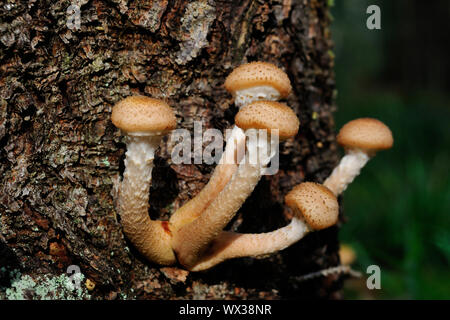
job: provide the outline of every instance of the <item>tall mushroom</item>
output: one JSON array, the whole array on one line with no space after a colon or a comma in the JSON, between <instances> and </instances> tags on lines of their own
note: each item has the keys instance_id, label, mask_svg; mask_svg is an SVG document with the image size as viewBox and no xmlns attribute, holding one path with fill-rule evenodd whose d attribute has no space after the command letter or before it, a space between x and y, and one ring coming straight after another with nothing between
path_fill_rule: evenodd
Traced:
<instances>
[{"instance_id":1,"label":"tall mushroom","mask_svg":"<svg viewBox=\"0 0 450 320\"><path fill-rule=\"evenodd\" d=\"M225 81L225 88L233 95L236 106L241 107L252 102L260 100L272 100L274 101L285 98L290 94L292 88L288 77L286 73L271 63L263 62L253 62L251 63L243 64L232 71ZM237 164L241 161L242 153L238 152L242 149L245 142L245 138L242 129L234 125L230 136L227 140L225 151L214 172L206 186L193 198L173 213L170 219L171 226L175 230L197 218L217 196L219 192L223 189L237 169Z\"/></svg>"},{"instance_id":2,"label":"tall mushroom","mask_svg":"<svg viewBox=\"0 0 450 320\"><path fill-rule=\"evenodd\" d=\"M391 130L383 123L377 119L369 118L361 118L349 122L342 127L337 137L337 141L345 150L346 154L341 160L339 164L325 181L324 184L337 196L341 194L360 172L370 158L374 156L377 151L391 148L393 144L393 138Z\"/></svg>"},{"instance_id":3,"label":"tall mushroom","mask_svg":"<svg viewBox=\"0 0 450 320\"><path fill-rule=\"evenodd\" d=\"M271 232L258 234L245 234L230 232L223 232L215 239L210 247L201 259L191 270L194 271L200 271L208 269L228 259L243 257L255 257L274 253L282 250L297 242L310 232L325 229L335 224L338 220L339 206L336 198L330 190L322 185L311 182L307 182L299 184L295 187L286 195L285 200L286 204L293 210L294 216L289 224L286 226Z\"/></svg>"},{"instance_id":4,"label":"tall mushroom","mask_svg":"<svg viewBox=\"0 0 450 320\"><path fill-rule=\"evenodd\" d=\"M119 186L118 199L118 210L125 235L141 253L149 260L158 264L167 265L175 263L176 259L171 246L171 233L167 222L151 220L148 213L149 201L149 192L151 183L154 155L163 136L176 127L176 118L171 108L163 101L143 96L131 96L118 102L113 108L111 118L113 124L125 134L127 138L126 144L127 148L123 178Z\"/></svg>"},{"instance_id":5,"label":"tall mushroom","mask_svg":"<svg viewBox=\"0 0 450 320\"><path fill-rule=\"evenodd\" d=\"M247 139L247 148L249 152L240 164L238 169L231 180L199 217L190 223L183 226L173 235L173 247L179 262L189 269L195 265L209 245L219 234L236 213L253 190L260 179L264 168L270 161L270 156L262 156L273 140L271 135L276 135L281 139L286 139L295 135L299 127L299 121L294 111L282 103L267 101L257 101L242 108L235 117L235 122L237 126L244 130L262 129L267 131L266 139L258 139L258 141ZM251 157L256 152L258 156ZM271 149L278 146L272 145ZM254 158L255 162L250 160Z\"/></svg>"}]
</instances>

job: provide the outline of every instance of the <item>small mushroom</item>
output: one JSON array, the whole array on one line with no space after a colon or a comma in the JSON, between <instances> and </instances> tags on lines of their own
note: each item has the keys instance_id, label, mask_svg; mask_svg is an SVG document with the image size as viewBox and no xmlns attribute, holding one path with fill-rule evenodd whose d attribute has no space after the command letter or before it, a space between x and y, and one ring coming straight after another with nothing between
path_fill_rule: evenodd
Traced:
<instances>
[{"instance_id":1,"label":"small mushroom","mask_svg":"<svg viewBox=\"0 0 450 320\"><path fill-rule=\"evenodd\" d=\"M126 142L127 148L123 178L119 186L118 199L118 210L125 235L141 253L149 260L158 264L167 265L175 263L176 259L171 246L171 234L168 222L151 220L148 213L149 192L151 183L154 155L163 136L168 133L176 127L176 120L173 110L163 101L143 96L131 96L120 101L113 107L111 119L114 125L120 129L127 138Z\"/></svg>"},{"instance_id":2,"label":"small mushroom","mask_svg":"<svg viewBox=\"0 0 450 320\"><path fill-rule=\"evenodd\" d=\"M280 140L294 136L297 132L299 127L299 121L293 110L281 103L269 101L259 101L243 107L235 117L235 124L243 130L263 129L268 131L267 139L256 141L248 139L247 144L248 152L231 180L199 217L190 223L183 226L173 235L173 247L177 255L178 261L188 269L195 265L209 245L214 240L233 217L253 190L260 179L264 168L270 161L270 156L261 157L260 149L266 151L272 140L271 135L278 135ZM256 152L255 162L250 161L251 152ZM271 150L277 146L272 145Z\"/></svg>"},{"instance_id":3,"label":"small mushroom","mask_svg":"<svg viewBox=\"0 0 450 320\"><path fill-rule=\"evenodd\" d=\"M198 263L192 267L192 271L200 271L208 269L226 260L241 257L256 257L274 253L282 250L290 246L298 241L311 231L320 230L327 228L335 224L338 220L339 206L336 198L329 189L319 184L310 182L306 182L298 185L291 190L285 198L285 202L293 210L295 214L290 223L286 226L271 232L258 234L243 234L231 232L223 232L214 240L212 245Z\"/></svg>"},{"instance_id":4,"label":"small mushroom","mask_svg":"<svg viewBox=\"0 0 450 320\"><path fill-rule=\"evenodd\" d=\"M346 154L341 160L339 164L325 181L324 184L337 196L341 194L360 172L370 158L374 156L377 151L388 149L392 147L393 143L393 138L391 130L383 123L377 119L369 118L361 118L349 122L342 127L337 137L337 141L345 150Z\"/></svg>"},{"instance_id":5,"label":"small mushroom","mask_svg":"<svg viewBox=\"0 0 450 320\"><path fill-rule=\"evenodd\" d=\"M286 73L271 63L263 62L253 62L244 64L235 69L227 78L225 82L225 87L233 96L235 100L235 104L239 107L241 107L258 100L275 101L285 98L290 94L292 87L289 79Z\"/></svg>"}]
</instances>

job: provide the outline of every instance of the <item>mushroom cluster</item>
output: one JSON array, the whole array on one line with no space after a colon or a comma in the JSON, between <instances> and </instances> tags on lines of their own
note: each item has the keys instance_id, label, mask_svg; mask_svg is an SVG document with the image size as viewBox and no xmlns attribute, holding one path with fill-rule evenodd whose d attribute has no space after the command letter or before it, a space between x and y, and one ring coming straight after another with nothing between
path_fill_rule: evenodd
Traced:
<instances>
[{"instance_id":1,"label":"mushroom cluster","mask_svg":"<svg viewBox=\"0 0 450 320\"><path fill-rule=\"evenodd\" d=\"M133 96L123 99L113 107L111 121L126 137L127 148L123 178L119 183L117 195L117 208L125 234L132 243L149 261L163 265L181 264L185 268L192 271L206 270L226 260L241 257L254 257L270 254L289 247L310 232L327 228L338 222L339 205L336 197L341 194L359 173L361 169L377 151L390 148L394 141L388 127L376 119L363 118L349 122L340 131L337 140L346 150L346 154L324 183L304 182L294 187L285 197L285 203L293 213L293 218L288 225L272 232L257 234L243 234L223 230L251 194L273 158L279 142L293 137L297 134L300 124L295 111L277 100L286 98L291 93L291 85L287 74L273 64L262 62L254 62L239 66L226 78L225 87L232 95L239 110L235 117L235 123L220 161L206 186L194 197L173 213L169 221L152 221L148 214L150 190L154 156L163 136L176 128L176 119L172 108L163 101L143 96ZM257 135L261 139L251 139L251 135Z\"/></svg>"}]
</instances>

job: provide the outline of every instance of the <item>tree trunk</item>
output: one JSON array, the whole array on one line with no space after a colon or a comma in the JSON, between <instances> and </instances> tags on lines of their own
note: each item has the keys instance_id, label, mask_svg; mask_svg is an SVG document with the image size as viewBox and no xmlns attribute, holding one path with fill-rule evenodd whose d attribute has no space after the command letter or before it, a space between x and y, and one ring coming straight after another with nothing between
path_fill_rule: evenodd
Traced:
<instances>
[{"instance_id":1,"label":"tree trunk","mask_svg":"<svg viewBox=\"0 0 450 320\"><path fill-rule=\"evenodd\" d=\"M81 10L80 29L68 27L70 1L43 1L34 2L12 1L1 5L0 44L1 75L0 84L0 266L4 270L18 270L35 278L44 275L55 276L65 273L68 265L78 265L84 275L97 285L90 293L93 298L184 299L260 298L269 299L291 298L338 297L341 281L338 275L299 282L295 277L339 264L337 227L313 233L292 247L264 259L245 258L228 261L206 272L190 273L174 268L165 268L147 262L124 237L112 194L114 180L122 174L125 148L124 139L110 121L111 109L115 102L134 93L165 99L175 110L179 128L194 129L194 121L202 121L203 129L216 128L223 132L233 124L237 109L223 85L225 77L239 64L257 60L272 62L285 70L292 81L293 91L286 103L297 112L301 122L300 133L280 146L280 170L275 176L264 176L229 228L241 232L266 232L285 225L290 219L284 205L284 196L295 185L303 181L323 181L338 161L332 114L334 110L334 78L327 1L310 0L230 1L200 0L196 1L84 0L73 1ZM205 185L214 167L206 164L176 165L171 162L170 149L165 142L157 153L150 198L152 219L166 219ZM9 272L2 272L0 286L11 285Z\"/></svg>"}]
</instances>

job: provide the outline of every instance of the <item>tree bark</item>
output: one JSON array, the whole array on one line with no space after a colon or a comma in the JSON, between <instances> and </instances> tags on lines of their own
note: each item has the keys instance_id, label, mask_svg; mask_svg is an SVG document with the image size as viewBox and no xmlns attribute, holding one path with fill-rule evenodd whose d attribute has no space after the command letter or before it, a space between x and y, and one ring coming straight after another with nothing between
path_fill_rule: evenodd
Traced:
<instances>
[{"instance_id":1,"label":"tree bark","mask_svg":"<svg viewBox=\"0 0 450 320\"><path fill-rule=\"evenodd\" d=\"M239 64L258 60L271 62L286 70L292 82L293 91L286 103L296 111L301 123L299 135L280 146L280 170L275 176L265 176L228 228L240 232L267 232L285 225L291 219L284 205L284 196L295 185L303 181L323 182L338 160L333 118L335 89L327 1L311 0L230 1L208 0L189 1L171 0L154 1L132 0L79 0L72 3L81 7L81 21L79 30L67 28L69 1L9 1L0 5L0 73L0 266L34 276L43 274L60 275L71 265L78 265L85 276L95 282L96 287L91 293L94 298L184 299L321 298L338 297L342 278L337 275L299 282L295 277L339 264L337 227L313 233L292 247L264 259L238 259L226 262L206 272L188 273L176 268L165 268L147 262L124 237L114 205L113 182L122 173L125 148L124 139L110 121L111 109L115 102L134 93L164 99L175 109L179 128L194 129L194 121L202 121L203 129L216 128L222 131L232 126L237 109L223 85L225 77ZM195 195L207 183L214 166L204 164L174 165L170 158L170 148L164 143L156 158L150 197L150 216L154 219L168 219L171 213ZM10 281L4 272L1 282L5 285Z\"/></svg>"}]
</instances>

